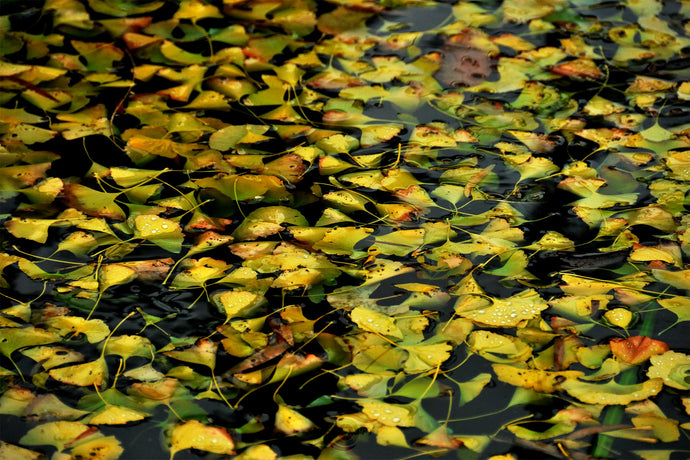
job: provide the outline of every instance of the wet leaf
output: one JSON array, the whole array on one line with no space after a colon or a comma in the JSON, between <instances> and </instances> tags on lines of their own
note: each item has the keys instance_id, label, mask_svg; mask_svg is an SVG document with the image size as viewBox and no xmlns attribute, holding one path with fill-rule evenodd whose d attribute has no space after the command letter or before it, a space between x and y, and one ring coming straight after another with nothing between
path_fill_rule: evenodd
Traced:
<instances>
[{"instance_id":1,"label":"wet leaf","mask_svg":"<svg viewBox=\"0 0 690 460\"><path fill-rule=\"evenodd\" d=\"M181 252L182 243L184 239L180 225L176 222L171 220L152 215L141 214L134 218L133 223L134 237L144 239L153 243L170 252L177 253Z\"/></svg>"},{"instance_id":2,"label":"wet leaf","mask_svg":"<svg viewBox=\"0 0 690 460\"><path fill-rule=\"evenodd\" d=\"M640 336L636 336L623 339L613 338L609 343L613 355L626 362L632 364L639 364L648 360L653 356L662 354L669 350L669 346L663 342Z\"/></svg>"},{"instance_id":3,"label":"wet leaf","mask_svg":"<svg viewBox=\"0 0 690 460\"><path fill-rule=\"evenodd\" d=\"M690 357L685 354L669 350L664 353L650 357L651 365L647 372L648 378L653 379L662 378L664 384L673 388L680 389L688 389L689 385L687 378L690 368Z\"/></svg>"},{"instance_id":4,"label":"wet leaf","mask_svg":"<svg viewBox=\"0 0 690 460\"><path fill-rule=\"evenodd\" d=\"M573 380L583 377L584 373L577 371L550 371L535 369L521 368L501 363L492 365L494 371L501 381L540 392L551 393L560 390L566 381Z\"/></svg>"},{"instance_id":5,"label":"wet leaf","mask_svg":"<svg viewBox=\"0 0 690 460\"><path fill-rule=\"evenodd\" d=\"M106 405L105 408L95 413L83 420L91 425L119 425L142 420L148 416L147 413L134 409L125 407L110 405Z\"/></svg>"},{"instance_id":6,"label":"wet leaf","mask_svg":"<svg viewBox=\"0 0 690 460\"><path fill-rule=\"evenodd\" d=\"M356 307L350 313L352 321L364 330L373 332L401 339L403 338L402 332L395 324L394 320L389 316L361 307Z\"/></svg>"},{"instance_id":7,"label":"wet leaf","mask_svg":"<svg viewBox=\"0 0 690 460\"><path fill-rule=\"evenodd\" d=\"M234 443L231 436L225 429L213 426L207 426L196 420L192 420L184 423L179 424L174 427L170 436L170 445L171 457L173 457L179 452L183 450L192 448L211 453L230 455L234 454Z\"/></svg>"},{"instance_id":8,"label":"wet leaf","mask_svg":"<svg viewBox=\"0 0 690 460\"><path fill-rule=\"evenodd\" d=\"M532 288L505 299L490 299L490 302L480 296L461 297L456 305L456 312L461 316L469 319L477 323L493 326L508 327L515 326L525 320L533 319L549 306Z\"/></svg>"},{"instance_id":9,"label":"wet leaf","mask_svg":"<svg viewBox=\"0 0 690 460\"><path fill-rule=\"evenodd\" d=\"M483 330L472 331L468 337L467 342L471 350L490 361L500 363L525 361L532 355L532 348L528 345L518 338Z\"/></svg>"},{"instance_id":10,"label":"wet leaf","mask_svg":"<svg viewBox=\"0 0 690 460\"><path fill-rule=\"evenodd\" d=\"M91 385L102 386L108 377L108 368L105 359L100 358L90 362L51 369L48 374L54 379L67 384L79 386L93 386Z\"/></svg>"},{"instance_id":11,"label":"wet leaf","mask_svg":"<svg viewBox=\"0 0 690 460\"><path fill-rule=\"evenodd\" d=\"M75 444L70 451L76 458L88 458L98 460L114 460L119 459L124 450L119 441L113 436L91 435Z\"/></svg>"},{"instance_id":12,"label":"wet leaf","mask_svg":"<svg viewBox=\"0 0 690 460\"><path fill-rule=\"evenodd\" d=\"M626 405L634 401L640 401L655 395L660 392L664 382L661 378L652 378L641 383L630 385L622 385L614 381L610 381L605 384L579 381L574 379L564 382L561 386L567 393L585 403L606 405L615 404Z\"/></svg>"},{"instance_id":13,"label":"wet leaf","mask_svg":"<svg viewBox=\"0 0 690 460\"><path fill-rule=\"evenodd\" d=\"M278 409L276 413L275 425L276 429L286 434L302 433L316 428L316 425L309 419L293 409L284 404L278 404Z\"/></svg>"}]
</instances>

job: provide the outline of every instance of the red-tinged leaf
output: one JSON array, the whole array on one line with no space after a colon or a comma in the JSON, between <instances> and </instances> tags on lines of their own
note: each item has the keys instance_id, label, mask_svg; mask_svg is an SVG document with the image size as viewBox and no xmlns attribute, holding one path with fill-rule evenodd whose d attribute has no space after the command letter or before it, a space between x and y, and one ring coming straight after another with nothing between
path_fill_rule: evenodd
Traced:
<instances>
[{"instance_id":1,"label":"red-tinged leaf","mask_svg":"<svg viewBox=\"0 0 690 460\"><path fill-rule=\"evenodd\" d=\"M291 183L295 183L300 181L306 169L306 166L301 157L295 154L287 154L277 159L265 164L261 170L261 172L269 175L276 176Z\"/></svg>"},{"instance_id":2,"label":"red-tinged leaf","mask_svg":"<svg viewBox=\"0 0 690 460\"><path fill-rule=\"evenodd\" d=\"M172 431L170 441L171 460L179 451L192 448L217 454L230 455L234 454L234 443L232 438L228 432L223 428L205 425L195 419L175 426Z\"/></svg>"},{"instance_id":3,"label":"red-tinged leaf","mask_svg":"<svg viewBox=\"0 0 690 460\"><path fill-rule=\"evenodd\" d=\"M626 339L618 338L612 339L609 344L612 352L616 357L630 364L640 364L646 361L652 356L664 353L669 350L669 346L664 342L641 336L634 336Z\"/></svg>"}]
</instances>

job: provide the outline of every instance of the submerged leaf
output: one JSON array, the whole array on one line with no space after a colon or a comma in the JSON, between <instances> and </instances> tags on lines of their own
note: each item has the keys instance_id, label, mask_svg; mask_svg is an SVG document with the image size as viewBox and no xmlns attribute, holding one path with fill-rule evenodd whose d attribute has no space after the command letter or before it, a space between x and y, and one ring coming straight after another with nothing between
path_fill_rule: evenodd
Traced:
<instances>
[{"instance_id":1,"label":"submerged leaf","mask_svg":"<svg viewBox=\"0 0 690 460\"><path fill-rule=\"evenodd\" d=\"M50 422L39 425L29 430L19 441L22 444L31 446L44 445L51 445L57 448L60 453L65 447L69 443L92 430L90 427L80 422L60 421Z\"/></svg>"}]
</instances>

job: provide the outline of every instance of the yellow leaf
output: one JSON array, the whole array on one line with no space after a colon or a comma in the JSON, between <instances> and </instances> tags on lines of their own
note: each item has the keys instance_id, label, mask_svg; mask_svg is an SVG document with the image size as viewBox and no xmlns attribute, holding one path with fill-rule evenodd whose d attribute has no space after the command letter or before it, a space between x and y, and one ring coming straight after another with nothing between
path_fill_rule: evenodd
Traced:
<instances>
[{"instance_id":1,"label":"yellow leaf","mask_svg":"<svg viewBox=\"0 0 690 460\"><path fill-rule=\"evenodd\" d=\"M73 365L59 368L54 368L49 371L49 375L54 379L70 385L83 386L92 386L94 385L101 386L108 377L108 368L104 358L99 358L94 361L82 364Z\"/></svg>"},{"instance_id":2,"label":"yellow leaf","mask_svg":"<svg viewBox=\"0 0 690 460\"><path fill-rule=\"evenodd\" d=\"M610 381L604 384L597 382L593 383L576 380L567 380L560 385L567 393L583 402L588 404L611 405L625 405L629 404L633 401L640 401L655 395L660 392L664 384L664 380L660 378L653 378L638 384L626 385L621 385L614 381Z\"/></svg>"},{"instance_id":3,"label":"yellow leaf","mask_svg":"<svg viewBox=\"0 0 690 460\"><path fill-rule=\"evenodd\" d=\"M611 324L618 327L625 328L629 325L632 320L633 316L631 311L627 309L623 308L615 308L605 312L604 316Z\"/></svg>"},{"instance_id":4,"label":"yellow leaf","mask_svg":"<svg viewBox=\"0 0 690 460\"><path fill-rule=\"evenodd\" d=\"M179 451L192 448L217 454L230 455L234 454L234 443L229 433L223 428L205 425L195 419L181 424L176 425L172 432L170 442L171 459Z\"/></svg>"},{"instance_id":5,"label":"yellow leaf","mask_svg":"<svg viewBox=\"0 0 690 460\"><path fill-rule=\"evenodd\" d=\"M125 360L133 356L139 356L153 359L155 351L155 348L148 338L136 335L120 335L122 336L111 337L107 343L104 353L105 355L114 354L123 357Z\"/></svg>"},{"instance_id":6,"label":"yellow leaf","mask_svg":"<svg viewBox=\"0 0 690 460\"><path fill-rule=\"evenodd\" d=\"M103 292L110 287L121 284L125 284L133 280L137 277L137 271L130 267L120 264L105 264L107 265L102 265L98 273L99 291Z\"/></svg>"},{"instance_id":7,"label":"yellow leaf","mask_svg":"<svg viewBox=\"0 0 690 460\"><path fill-rule=\"evenodd\" d=\"M492 362L499 363L520 362L525 361L532 355L532 348L521 340L519 338L482 330L471 332L468 337L467 342L471 350L486 359Z\"/></svg>"},{"instance_id":8,"label":"yellow leaf","mask_svg":"<svg viewBox=\"0 0 690 460\"><path fill-rule=\"evenodd\" d=\"M662 282L670 285L677 288L682 289L690 290L690 270L672 271L656 269L652 269L652 274L656 279Z\"/></svg>"},{"instance_id":9,"label":"yellow leaf","mask_svg":"<svg viewBox=\"0 0 690 460\"><path fill-rule=\"evenodd\" d=\"M0 460L37 460L43 456L43 454L39 452L32 451L15 445L0 441Z\"/></svg>"},{"instance_id":10,"label":"yellow leaf","mask_svg":"<svg viewBox=\"0 0 690 460\"><path fill-rule=\"evenodd\" d=\"M660 260L669 263L674 264L676 260L673 255L668 251L660 248L645 246L636 246L629 256L630 260L637 261L647 261Z\"/></svg>"},{"instance_id":11,"label":"yellow leaf","mask_svg":"<svg viewBox=\"0 0 690 460\"><path fill-rule=\"evenodd\" d=\"M216 361L216 355L218 344L209 340L201 339L193 346L183 350L175 351L168 351L163 353L166 355L179 360L195 364L200 364L208 367L212 370L214 369Z\"/></svg>"},{"instance_id":12,"label":"yellow leaf","mask_svg":"<svg viewBox=\"0 0 690 460\"><path fill-rule=\"evenodd\" d=\"M50 226L63 221L56 219L42 219L20 218L12 217L4 223L6 229L15 237L28 239L40 243L46 243Z\"/></svg>"},{"instance_id":13,"label":"yellow leaf","mask_svg":"<svg viewBox=\"0 0 690 460\"><path fill-rule=\"evenodd\" d=\"M376 442L381 445L385 446L390 445L402 447L410 447L408 443L402 430L395 426L389 426L385 425L378 428L376 432Z\"/></svg>"},{"instance_id":14,"label":"yellow leaf","mask_svg":"<svg viewBox=\"0 0 690 460\"><path fill-rule=\"evenodd\" d=\"M223 16L220 12L217 7L202 2L198 0L183 0L180 4L178 10L174 13L173 18L182 19L189 19L195 22L200 19L211 18L223 18Z\"/></svg>"},{"instance_id":15,"label":"yellow leaf","mask_svg":"<svg viewBox=\"0 0 690 460\"><path fill-rule=\"evenodd\" d=\"M135 135L128 139L126 148L128 155L136 159L142 155L152 155L161 156L167 158L175 158L178 156L189 156L193 151L202 149L199 144L191 144L179 143L165 139L157 139L139 135Z\"/></svg>"},{"instance_id":16,"label":"yellow leaf","mask_svg":"<svg viewBox=\"0 0 690 460\"><path fill-rule=\"evenodd\" d=\"M310 420L293 409L290 408L284 404L279 404L279 406L275 416L275 425L276 429L286 434L289 434L305 432L316 428L316 425Z\"/></svg>"},{"instance_id":17,"label":"yellow leaf","mask_svg":"<svg viewBox=\"0 0 690 460\"><path fill-rule=\"evenodd\" d=\"M363 408L362 412L370 418L386 426L397 426L408 427L415 426L415 411L411 407L395 404L386 403L376 400L364 400L358 402Z\"/></svg>"},{"instance_id":18,"label":"yellow leaf","mask_svg":"<svg viewBox=\"0 0 690 460\"><path fill-rule=\"evenodd\" d=\"M71 450L72 458L80 458L94 460L115 460L119 459L124 450L118 440L113 436L104 436L100 435L92 435L77 443Z\"/></svg>"},{"instance_id":19,"label":"yellow leaf","mask_svg":"<svg viewBox=\"0 0 690 460\"><path fill-rule=\"evenodd\" d=\"M522 368L506 364L493 364L493 369L500 381L516 386L532 389L538 392L552 393L559 390L563 382L569 379L575 379L584 376L584 373L579 371L547 371L543 370Z\"/></svg>"},{"instance_id":20,"label":"yellow leaf","mask_svg":"<svg viewBox=\"0 0 690 460\"><path fill-rule=\"evenodd\" d=\"M393 318L387 315L362 307L355 307L351 313L351 318L361 329L379 333L383 335L395 337L401 339L403 338L402 331L396 326Z\"/></svg>"},{"instance_id":21,"label":"yellow leaf","mask_svg":"<svg viewBox=\"0 0 690 460\"><path fill-rule=\"evenodd\" d=\"M452 348L448 343L439 343L435 344L421 344L410 346L403 348L410 354L404 365L405 372L412 374L424 372L436 368L449 359Z\"/></svg>"},{"instance_id":22,"label":"yellow leaf","mask_svg":"<svg viewBox=\"0 0 690 460\"><path fill-rule=\"evenodd\" d=\"M486 300L477 296L472 297L478 300L476 304L478 308L472 308L472 304L468 304L466 301L461 304L456 305L456 311L461 316L481 324L492 326L507 327L516 327L520 322L538 317L542 311L548 308L548 304L532 289L528 289L508 298L502 299L491 298L492 305L486 305ZM462 310L458 309L462 306Z\"/></svg>"},{"instance_id":23,"label":"yellow leaf","mask_svg":"<svg viewBox=\"0 0 690 460\"><path fill-rule=\"evenodd\" d=\"M181 227L177 222L154 215L144 214L140 214L135 217L133 222L134 238L142 238L151 242L170 252L179 253L181 249L184 238Z\"/></svg>"},{"instance_id":24,"label":"yellow leaf","mask_svg":"<svg viewBox=\"0 0 690 460\"><path fill-rule=\"evenodd\" d=\"M107 405L104 409L100 410L84 420L91 425L116 425L125 424L130 422L142 420L148 416L148 414L137 410L125 407L111 405Z\"/></svg>"},{"instance_id":25,"label":"yellow leaf","mask_svg":"<svg viewBox=\"0 0 690 460\"><path fill-rule=\"evenodd\" d=\"M226 321L238 317L244 317L259 308L266 304L266 300L264 296L247 291L225 291L213 295L212 300L226 315Z\"/></svg>"},{"instance_id":26,"label":"yellow leaf","mask_svg":"<svg viewBox=\"0 0 690 460\"><path fill-rule=\"evenodd\" d=\"M647 372L647 376L655 380L661 379L666 386L682 390L686 390L690 389L690 384L688 381L688 369L690 369L690 355L677 352L671 350L659 355L650 356L650 361L652 365Z\"/></svg>"},{"instance_id":27,"label":"yellow leaf","mask_svg":"<svg viewBox=\"0 0 690 460\"><path fill-rule=\"evenodd\" d=\"M46 320L46 325L48 329L57 333L63 337L73 337L84 334L90 343L96 343L105 339L110 332L106 323L99 319L87 320L81 317L71 316L54 316Z\"/></svg>"}]
</instances>

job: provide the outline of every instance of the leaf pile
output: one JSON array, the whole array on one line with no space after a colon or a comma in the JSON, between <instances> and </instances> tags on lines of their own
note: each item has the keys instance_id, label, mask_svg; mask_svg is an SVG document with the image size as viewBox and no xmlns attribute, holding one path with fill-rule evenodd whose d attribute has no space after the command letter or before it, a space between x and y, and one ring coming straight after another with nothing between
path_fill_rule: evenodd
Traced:
<instances>
[{"instance_id":1,"label":"leaf pile","mask_svg":"<svg viewBox=\"0 0 690 460\"><path fill-rule=\"evenodd\" d=\"M2 423L15 426L0 445L1 458L120 458L141 448L132 432L155 433L151 456L235 455L239 458L357 458L357 439L369 436L396 456L454 454L467 458L509 455L511 442L534 454L566 458L610 457L622 450L642 458L669 458L687 442L690 408L686 322L690 320L690 222L686 210L690 185L690 35L688 2L641 0L607 3L578 0L480 2L293 0L230 1L12 0L0 12L0 208L4 226L0 256L0 363Z\"/></svg>"}]
</instances>

